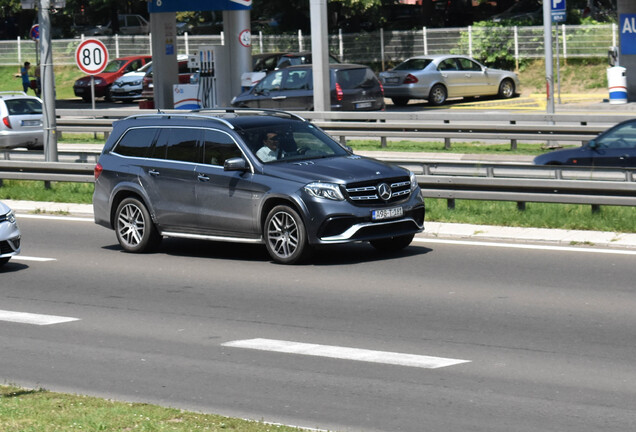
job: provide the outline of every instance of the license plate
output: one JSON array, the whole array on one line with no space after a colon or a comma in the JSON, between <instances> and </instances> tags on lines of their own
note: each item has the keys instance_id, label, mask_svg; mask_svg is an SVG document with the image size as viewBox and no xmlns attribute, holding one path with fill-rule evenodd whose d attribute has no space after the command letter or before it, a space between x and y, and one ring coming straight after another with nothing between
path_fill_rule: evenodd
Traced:
<instances>
[{"instance_id":1,"label":"license plate","mask_svg":"<svg viewBox=\"0 0 636 432\"><path fill-rule=\"evenodd\" d=\"M372 106L372 102L362 102L360 103L356 103L355 105L356 109L360 109L373 107Z\"/></svg>"},{"instance_id":2,"label":"license plate","mask_svg":"<svg viewBox=\"0 0 636 432\"><path fill-rule=\"evenodd\" d=\"M397 84L399 81L399 77L389 77L387 78L386 79L386 83L389 84Z\"/></svg>"},{"instance_id":3,"label":"license plate","mask_svg":"<svg viewBox=\"0 0 636 432\"><path fill-rule=\"evenodd\" d=\"M82 88L76 88L75 91L76 94L82 94L84 93L84 89Z\"/></svg>"},{"instance_id":4,"label":"license plate","mask_svg":"<svg viewBox=\"0 0 636 432\"><path fill-rule=\"evenodd\" d=\"M396 207L394 208L384 209L380 209L372 211L372 220L381 220L395 218L403 216L403 207Z\"/></svg>"},{"instance_id":5,"label":"license plate","mask_svg":"<svg viewBox=\"0 0 636 432\"><path fill-rule=\"evenodd\" d=\"M41 125L41 121L39 120L23 120L22 123L23 126L39 126Z\"/></svg>"}]
</instances>

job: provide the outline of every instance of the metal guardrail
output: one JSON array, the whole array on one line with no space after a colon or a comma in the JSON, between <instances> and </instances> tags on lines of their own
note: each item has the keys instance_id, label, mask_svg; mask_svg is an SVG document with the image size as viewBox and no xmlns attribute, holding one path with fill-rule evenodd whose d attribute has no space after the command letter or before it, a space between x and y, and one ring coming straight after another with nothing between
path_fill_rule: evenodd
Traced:
<instances>
[{"instance_id":1,"label":"metal guardrail","mask_svg":"<svg viewBox=\"0 0 636 432\"><path fill-rule=\"evenodd\" d=\"M550 167L514 164L494 164L442 162L391 161L415 172L424 196L428 198L440 198L449 200L449 207L455 199L498 201L560 203L574 204L631 206L636 205L636 192L635 169L616 169L612 168L592 170L578 167ZM6 161L0 161L0 179L42 180L47 181L94 182L93 172L94 164L80 163Z\"/></svg>"},{"instance_id":2,"label":"metal guardrail","mask_svg":"<svg viewBox=\"0 0 636 432\"><path fill-rule=\"evenodd\" d=\"M606 115L564 114L499 113L495 116L485 113L422 111L416 112L301 112L294 113L310 120L328 133L346 143L347 138L360 137L379 138L381 147L388 147L387 138L410 139L434 139L443 140L446 148L451 148L451 140L499 140L510 141L512 149L515 149L519 140L545 142L549 141L586 142L610 127L633 116L610 114ZM155 114L156 110L123 109L83 110L61 109L56 111L58 117L56 121L58 132L97 132L107 134L111 131L113 121L130 115ZM166 113L185 113L178 110L165 110Z\"/></svg>"}]
</instances>

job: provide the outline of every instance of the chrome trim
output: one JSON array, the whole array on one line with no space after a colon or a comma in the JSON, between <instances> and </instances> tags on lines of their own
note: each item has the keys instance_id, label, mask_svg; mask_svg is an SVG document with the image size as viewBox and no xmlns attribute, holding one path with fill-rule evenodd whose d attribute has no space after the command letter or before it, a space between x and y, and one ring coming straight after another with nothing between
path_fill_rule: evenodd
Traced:
<instances>
[{"instance_id":1,"label":"chrome trim","mask_svg":"<svg viewBox=\"0 0 636 432\"><path fill-rule=\"evenodd\" d=\"M381 222L368 222L354 225L341 234L335 236L319 238L320 241L327 243L342 243L347 242L360 230L367 227L372 226L388 225L408 221L412 222L419 230L423 230L423 226L418 225L414 219L409 217L410 218L402 218L389 221Z\"/></svg>"},{"instance_id":2,"label":"chrome trim","mask_svg":"<svg viewBox=\"0 0 636 432\"><path fill-rule=\"evenodd\" d=\"M264 241L262 237L257 238L253 239L247 238L219 236L203 235L165 231L160 233L161 235L169 237L182 238L203 240L216 241L222 241L238 243L264 244Z\"/></svg>"}]
</instances>

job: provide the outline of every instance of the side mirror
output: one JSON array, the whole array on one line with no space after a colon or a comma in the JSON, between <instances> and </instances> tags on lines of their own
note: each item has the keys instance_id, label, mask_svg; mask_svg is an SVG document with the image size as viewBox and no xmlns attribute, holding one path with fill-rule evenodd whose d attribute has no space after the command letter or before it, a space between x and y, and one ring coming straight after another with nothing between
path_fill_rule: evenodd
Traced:
<instances>
[{"instance_id":1,"label":"side mirror","mask_svg":"<svg viewBox=\"0 0 636 432\"><path fill-rule=\"evenodd\" d=\"M588 142L588 147L591 149L596 149L598 146L597 142L594 140L592 140Z\"/></svg>"},{"instance_id":2,"label":"side mirror","mask_svg":"<svg viewBox=\"0 0 636 432\"><path fill-rule=\"evenodd\" d=\"M224 163L224 171L248 171L249 167L246 160L242 158L239 157L227 159Z\"/></svg>"}]
</instances>

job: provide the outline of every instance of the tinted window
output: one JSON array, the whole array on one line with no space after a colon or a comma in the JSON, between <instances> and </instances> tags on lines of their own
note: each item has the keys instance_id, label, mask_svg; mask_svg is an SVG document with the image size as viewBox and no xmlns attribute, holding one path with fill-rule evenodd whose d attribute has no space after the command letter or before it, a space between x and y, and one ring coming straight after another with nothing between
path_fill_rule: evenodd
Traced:
<instances>
[{"instance_id":1,"label":"tinted window","mask_svg":"<svg viewBox=\"0 0 636 432\"><path fill-rule=\"evenodd\" d=\"M454 71L458 70L457 63L456 65L455 59L446 59L439 64L438 69L441 71Z\"/></svg>"},{"instance_id":2,"label":"tinted window","mask_svg":"<svg viewBox=\"0 0 636 432\"><path fill-rule=\"evenodd\" d=\"M242 154L234 141L226 134L217 131L207 130L204 133L204 163L214 165L223 166L225 161L225 160L236 157L242 157Z\"/></svg>"},{"instance_id":3,"label":"tinted window","mask_svg":"<svg viewBox=\"0 0 636 432\"><path fill-rule=\"evenodd\" d=\"M255 86L255 91L276 91L280 90L283 78L284 71L280 70L281 71L276 71L268 75Z\"/></svg>"},{"instance_id":4,"label":"tinted window","mask_svg":"<svg viewBox=\"0 0 636 432\"><path fill-rule=\"evenodd\" d=\"M409 59L394 68L394 70L417 70L426 68L431 62L431 59Z\"/></svg>"},{"instance_id":5,"label":"tinted window","mask_svg":"<svg viewBox=\"0 0 636 432\"><path fill-rule=\"evenodd\" d=\"M343 89L368 88L375 86L377 82L377 80L373 72L368 68L362 68L358 69L347 69L336 71L336 75L337 81Z\"/></svg>"},{"instance_id":6,"label":"tinted window","mask_svg":"<svg viewBox=\"0 0 636 432\"><path fill-rule=\"evenodd\" d=\"M38 100L34 99L9 99L5 101L8 111L9 115L17 115L38 114L42 114L42 108L41 104Z\"/></svg>"},{"instance_id":7,"label":"tinted window","mask_svg":"<svg viewBox=\"0 0 636 432\"><path fill-rule=\"evenodd\" d=\"M124 156L139 157L145 157L152 143L155 136L155 130L147 128L141 128L137 129L131 129L126 132L114 149L114 152Z\"/></svg>"},{"instance_id":8,"label":"tinted window","mask_svg":"<svg viewBox=\"0 0 636 432\"><path fill-rule=\"evenodd\" d=\"M283 84L283 89L288 90L292 90L309 89L309 70L293 70L288 72L288 73Z\"/></svg>"},{"instance_id":9,"label":"tinted window","mask_svg":"<svg viewBox=\"0 0 636 432\"><path fill-rule=\"evenodd\" d=\"M154 158L196 163L200 162L199 151L199 144L202 135L202 131L198 129L180 128L171 128L167 129L161 129L152 156Z\"/></svg>"},{"instance_id":10,"label":"tinted window","mask_svg":"<svg viewBox=\"0 0 636 432\"><path fill-rule=\"evenodd\" d=\"M462 58L458 58L457 60L463 70L468 71L480 71L482 70L479 64L476 63L468 59Z\"/></svg>"}]
</instances>

